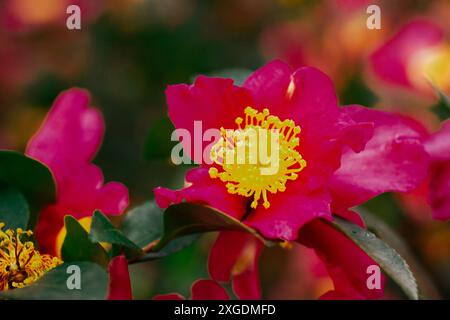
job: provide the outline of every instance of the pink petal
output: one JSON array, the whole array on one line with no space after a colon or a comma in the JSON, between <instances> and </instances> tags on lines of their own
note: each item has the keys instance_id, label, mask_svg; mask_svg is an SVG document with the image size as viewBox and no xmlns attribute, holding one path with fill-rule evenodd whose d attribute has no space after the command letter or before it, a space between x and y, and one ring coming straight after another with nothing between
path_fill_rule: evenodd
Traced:
<instances>
[{"instance_id":1,"label":"pink petal","mask_svg":"<svg viewBox=\"0 0 450 320\"><path fill-rule=\"evenodd\" d=\"M450 220L450 160L448 163L433 166L431 172L430 190L430 194L429 198L433 211L433 218L440 220Z\"/></svg>"},{"instance_id":2,"label":"pink petal","mask_svg":"<svg viewBox=\"0 0 450 320\"><path fill-rule=\"evenodd\" d=\"M244 82L243 87L250 91L255 102L255 106L259 109L268 108L272 114L276 115L282 119L290 118L302 125L306 122L317 120L318 122L323 121L335 120L338 114L337 99L333 84L329 78L323 73L316 69L308 67L303 67L298 69L294 72L287 64L279 60L274 60L257 70Z\"/></svg>"},{"instance_id":3,"label":"pink petal","mask_svg":"<svg viewBox=\"0 0 450 320\"><path fill-rule=\"evenodd\" d=\"M233 291L239 299L246 300L257 300L261 299L261 292L259 272L258 267L254 265L254 269L249 269L241 274L237 275L233 278L232 285ZM256 263L259 261L255 261L255 265Z\"/></svg>"},{"instance_id":4,"label":"pink petal","mask_svg":"<svg viewBox=\"0 0 450 320\"><path fill-rule=\"evenodd\" d=\"M91 163L101 143L104 132L104 125L102 117L98 110L90 107L90 97L87 91L80 89L70 89L60 94L55 101L39 131L30 140L27 147L26 154L40 161L49 167L55 178L57 186L57 203L39 218L37 237L45 242L43 247L48 247L50 243L49 239L56 236L62 223L63 216L70 214L78 218L91 215L97 208L106 214L121 214L128 205L128 190L122 184L114 182L103 185L103 175L100 169ZM42 220L47 219L51 218L51 222ZM47 225L40 228L39 224ZM50 223L55 226L49 228Z\"/></svg>"},{"instance_id":5,"label":"pink petal","mask_svg":"<svg viewBox=\"0 0 450 320\"><path fill-rule=\"evenodd\" d=\"M255 103L254 107L258 108L260 110L267 108L272 112L270 113L284 118L288 112L284 109L288 100L288 88L291 81L292 69L285 63L279 60L274 60L252 73L246 81L244 82L243 87L247 89L252 93Z\"/></svg>"},{"instance_id":6,"label":"pink petal","mask_svg":"<svg viewBox=\"0 0 450 320\"><path fill-rule=\"evenodd\" d=\"M211 250L208 262L208 267L211 277L217 281L228 282L231 278L233 281L233 289L236 295L241 299L259 299L261 296L261 291L259 281L258 261L263 245L258 239L251 235L246 233L240 232L225 231L220 233Z\"/></svg>"},{"instance_id":7,"label":"pink petal","mask_svg":"<svg viewBox=\"0 0 450 320\"><path fill-rule=\"evenodd\" d=\"M57 97L44 122L39 130L28 143L27 154L41 161L50 166L58 182L64 179L71 174L65 170L68 167L77 167L78 164L89 162L95 155L103 137L104 127L102 116L98 110L89 107L90 97L87 91L80 89L71 89L62 93Z\"/></svg>"},{"instance_id":8,"label":"pink petal","mask_svg":"<svg viewBox=\"0 0 450 320\"><path fill-rule=\"evenodd\" d=\"M339 112L335 90L331 80L324 74L316 69L307 67L301 68L294 72L283 62L275 60L254 72L243 85L252 93L257 109L267 108L275 115L282 119L292 119L301 127L299 151L309 164L301 173L299 179L303 181L303 189L313 190L321 187L324 183L339 166L341 146L338 140L341 128L338 124Z\"/></svg>"},{"instance_id":9,"label":"pink petal","mask_svg":"<svg viewBox=\"0 0 450 320\"><path fill-rule=\"evenodd\" d=\"M368 141L373 137L374 127L373 122L357 122L348 115L346 107L340 109L340 113L338 121L338 126L340 130L339 137L342 144L350 147L354 151L358 153L364 149Z\"/></svg>"},{"instance_id":10,"label":"pink petal","mask_svg":"<svg viewBox=\"0 0 450 320\"><path fill-rule=\"evenodd\" d=\"M323 73L313 68L304 67L297 70L292 76L290 102L285 111L289 116L286 118L291 118L301 127L299 151L307 162L307 166L300 174L298 180L301 180L303 184L302 188L312 191L321 188L337 168L339 168L341 150L342 146L339 140L341 128L339 124L339 111L336 94L331 80Z\"/></svg>"},{"instance_id":11,"label":"pink petal","mask_svg":"<svg viewBox=\"0 0 450 320\"><path fill-rule=\"evenodd\" d=\"M376 264L372 259L349 239L341 233L318 218L305 226L300 232L299 242L315 250L319 257L326 265L328 272L334 283L335 291L326 293L322 298L325 299L377 299L382 298L384 290L384 276L381 282L381 289L369 289L367 285L367 280L369 276L367 272L368 267Z\"/></svg>"},{"instance_id":12,"label":"pink petal","mask_svg":"<svg viewBox=\"0 0 450 320\"><path fill-rule=\"evenodd\" d=\"M191 289L192 293L191 300L229 300L228 294L224 288L219 284L215 281L202 279L204 280L199 280L194 283Z\"/></svg>"},{"instance_id":13,"label":"pink petal","mask_svg":"<svg viewBox=\"0 0 450 320\"><path fill-rule=\"evenodd\" d=\"M446 220L450 219L450 121L446 120L439 131L431 135L427 140L425 144L425 148L431 157L432 164L430 172L429 200L433 210L433 218L441 220Z\"/></svg>"},{"instance_id":14,"label":"pink petal","mask_svg":"<svg viewBox=\"0 0 450 320\"><path fill-rule=\"evenodd\" d=\"M56 242L56 238L59 232L64 225L64 220L63 220L65 208L56 204L54 205L50 205L45 208L40 212L37 225L36 226L35 233L39 246L39 250L42 252L48 253L53 255L57 255Z\"/></svg>"},{"instance_id":15,"label":"pink petal","mask_svg":"<svg viewBox=\"0 0 450 320\"><path fill-rule=\"evenodd\" d=\"M315 134L321 132L317 126L319 124L327 124L335 121L339 114L337 95L333 84L330 78L325 74L317 69L309 67L303 67L292 73L291 86L288 91L289 100L291 104L286 111L290 115L294 117L293 121L298 121L304 130L309 130L314 129ZM328 132L329 128L320 128Z\"/></svg>"},{"instance_id":16,"label":"pink petal","mask_svg":"<svg viewBox=\"0 0 450 320\"><path fill-rule=\"evenodd\" d=\"M202 148L198 149L203 151L210 142L203 142L201 134L200 136L194 132L194 121L201 121L202 131L200 134L211 128L220 129L221 127L228 128L235 128L235 118L244 115L245 107L253 105L252 100L247 90L233 85L233 79L213 78L200 76L196 79L194 84L189 86L184 84L172 85L166 89L166 95L169 112L169 116L176 129L185 129L189 131L191 135L191 143L184 142L184 150L192 160L195 151L191 145L195 141ZM195 159L199 164L201 159Z\"/></svg>"},{"instance_id":17,"label":"pink petal","mask_svg":"<svg viewBox=\"0 0 450 320\"><path fill-rule=\"evenodd\" d=\"M331 219L330 203L331 199L327 191L320 190L310 193L303 193L300 186L296 188L288 186L285 192L279 192L270 198L270 207L267 209L260 205L253 211L245 222L251 227L256 229L265 237L271 239L279 239L293 241L297 239L299 230L307 223L314 219L321 217Z\"/></svg>"},{"instance_id":18,"label":"pink petal","mask_svg":"<svg viewBox=\"0 0 450 320\"><path fill-rule=\"evenodd\" d=\"M110 277L109 290L107 300L132 300L132 292L131 285L128 268L128 264L125 256L117 256L111 260L108 269Z\"/></svg>"},{"instance_id":19,"label":"pink petal","mask_svg":"<svg viewBox=\"0 0 450 320\"><path fill-rule=\"evenodd\" d=\"M362 152L358 153L348 149L342 157L341 166L335 173L330 182L330 187L333 199L333 206L338 210L345 209L362 203L382 193L391 191L406 192L415 189L426 176L428 167L428 156L425 151L422 143L423 135L411 124L411 120L397 115L356 106L352 106L342 109L357 122L366 122L370 121L374 123L374 135Z\"/></svg>"},{"instance_id":20,"label":"pink petal","mask_svg":"<svg viewBox=\"0 0 450 320\"><path fill-rule=\"evenodd\" d=\"M183 201L208 205L224 212L234 217L239 219L245 214L246 208L246 198L239 196L229 194L223 183L218 179L211 179L208 172L208 169L203 167L190 170L186 177L187 182L191 184L190 186L179 190L172 190L165 188L159 187L154 190L156 204L162 208L166 208L170 205L179 203Z\"/></svg>"},{"instance_id":21,"label":"pink petal","mask_svg":"<svg viewBox=\"0 0 450 320\"><path fill-rule=\"evenodd\" d=\"M446 161L450 161L450 120L446 120L442 125L442 128L437 132L431 135L427 140L425 144L426 151L430 154L432 162Z\"/></svg>"}]
</instances>

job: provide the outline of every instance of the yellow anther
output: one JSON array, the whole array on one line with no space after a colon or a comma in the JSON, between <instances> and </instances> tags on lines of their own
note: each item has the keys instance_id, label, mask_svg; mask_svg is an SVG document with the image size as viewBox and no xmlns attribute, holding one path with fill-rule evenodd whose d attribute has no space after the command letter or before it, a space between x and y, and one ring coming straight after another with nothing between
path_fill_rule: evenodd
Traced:
<instances>
[{"instance_id":1,"label":"yellow anther","mask_svg":"<svg viewBox=\"0 0 450 320\"><path fill-rule=\"evenodd\" d=\"M23 243L21 237L24 235L30 236L33 232L29 231L25 231L19 228L14 232L11 228L5 232L3 231L4 223L0 223L0 291L3 291L14 288L21 288L36 281L48 271L61 264L63 262L55 257L40 253L34 249L34 245L30 240Z\"/></svg>"},{"instance_id":2,"label":"yellow anther","mask_svg":"<svg viewBox=\"0 0 450 320\"><path fill-rule=\"evenodd\" d=\"M298 151L300 141L298 136L302 129L289 119L282 121L276 116L270 115L268 108L260 112L248 106L245 110L245 118L238 117L235 121L239 128L233 130L221 128L221 137L211 150L211 160L223 170L213 167L209 169L210 178L218 178L225 183L227 190L230 194L236 194L247 197L254 197L250 206L256 209L261 199L264 208L269 208L268 192L273 194L286 191L287 180L297 180L299 172L303 170L307 164Z\"/></svg>"}]
</instances>

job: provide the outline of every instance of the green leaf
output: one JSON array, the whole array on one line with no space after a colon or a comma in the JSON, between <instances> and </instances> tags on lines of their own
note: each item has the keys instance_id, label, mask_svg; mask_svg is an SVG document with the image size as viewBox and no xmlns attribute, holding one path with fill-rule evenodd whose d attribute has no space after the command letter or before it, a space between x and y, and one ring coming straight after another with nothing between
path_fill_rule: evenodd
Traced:
<instances>
[{"instance_id":1,"label":"green leaf","mask_svg":"<svg viewBox=\"0 0 450 320\"><path fill-rule=\"evenodd\" d=\"M147 202L134 208L127 213L124 218L121 225L121 230L126 237L138 246L142 248L148 245L154 241L162 237L163 231L163 211L153 202Z\"/></svg>"},{"instance_id":2,"label":"green leaf","mask_svg":"<svg viewBox=\"0 0 450 320\"><path fill-rule=\"evenodd\" d=\"M450 118L450 99L446 94L445 92L444 92L436 86L432 84L433 87L435 91L439 98L439 102L434 106L433 107L434 112L439 116L440 120L444 121L445 120L449 118Z\"/></svg>"},{"instance_id":3,"label":"green leaf","mask_svg":"<svg viewBox=\"0 0 450 320\"><path fill-rule=\"evenodd\" d=\"M371 232L345 220L338 217L336 217L330 224L349 238L365 252L375 261L376 261L389 277L394 280L409 298L415 300L419 299L419 290L416 280L407 263L395 250Z\"/></svg>"},{"instance_id":4,"label":"green leaf","mask_svg":"<svg viewBox=\"0 0 450 320\"><path fill-rule=\"evenodd\" d=\"M30 205L38 208L44 205L55 201L55 183L52 175L49 169L41 163L18 152L5 150L0 150L0 181L4 182L20 191L27 199Z\"/></svg>"},{"instance_id":5,"label":"green leaf","mask_svg":"<svg viewBox=\"0 0 450 320\"><path fill-rule=\"evenodd\" d=\"M176 253L189 246L197 240L201 235L199 234L193 234L174 239L171 241L160 250L156 252L152 251L142 256L131 261L130 263L134 263L147 261L151 261L163 258L175 253Z\"/></svg>"},{"instance_id":6,"label":"green leaf","mask_svg":"<svg viewBox=\"0 0 450 320\"><path fill-rule=\"evenodd\" d=\"M15 229L19 228L26 229L30 215L28 204L24 196L15 188L5 185L0 185L0 222L6 223L5 224L6 229Z\"/></svg>"},{"instance_id":7,"label":"green leaf","mask_svg":"<svg viewBox=\"0 0 450 320\"><path fill-rule=\"evenodd\" d=\"M157 251L161 249L174 239L188 235L215 231L230 230L247 232L255 236L268 245L272 244L262 238L257 232L236 219L222 212L207 206L200 205L189 203L182 203L168 207L164 214L164 235L157 245L152 250Z\"/></svg>"},{"instance_id":8,"label":"green leaf","mask_svg":"<svg viewBox=\"0 0 450 320\"><path fill-rule=\"evenodd\" d=\"M148 160L163 159L167 159L170 157L172 148L179 142L177 141L171 141L171 137L174 127L172 123L168 117L164 116L156 121L151 127L149 131L145 142L144 153L144 158Z\"/></svg>"},{"instance_id":9,"label":"green leaf","mask_svg":"<svg viewBox=\"0 0 450 320\"><path fill-rule=\"evenodd\" d=\"M353 75L346 84L344 89L341 95L342 99L341 104L344 105L358 104L370 107L373 107L379 99L377 97L369 88L365 83L365 82L360 75Z\"/></svg>"},{"instance_id":10,"label":"green leaf","mask_svg":"<svg viewBox=\"0 0 450 320\"><path fill-rule=\"evenodd\" d=\"M164 215L163 210L158 207L154 202L147 202L134 208L127 213L122 223L121 228L124 235L133 242L142 248L147 247L162 237L164 229ZM188 235L171 241L161 250L157 252L150 252L138 258L133 259L130 263L149 261L162 258L177 252L190 245L199 238L199 235Z\"/></svg>"},{"instance_id":11,"label":"green leaf","mask_svg":"<svg viewBox=\"0 0 450 320\"><path fill-rule=\"evenodd\" d=\"M26 287L20 289L16 289L0 292L0 297L9 299L44 300L96 300L105 299L107 294L109 278L107 272L95 263L83 261L73 261L75 262L65 263L48 272L40 279L36 282ZM81 288L70 290L67 285L69 277L74 273L68 272L67 268L72 265L77 265L80 269L80 274Z\"/></svg>"},{"instance_id":12,"label":"green leaf","mask_svg":"<svg viewBox=\"0 0 450 320\"><path fill-rule=\"evenodd\" d=\"M61 251L63 261L67 262L78 261L88 261L95 262L102 266L106 267L108 264L108 255L100 244L91 242L88 234L75 218L71 216L65 216L64 222L67 233Z\"/></svg>"},{"instance_id":13,"label":"green leaf","mask_svg":"<svg viewBox=\"0 0 450 320\"><path fill-rule=\"evenodd\" d=\"M433 284L433 282L420 262L416 257L408 245L391 227L378 217L366 210L359 209L358 211L364 219L367 229L371 231L393 248L403 257L408 264L416 279L419 286L419 291L421 298L439 299L441 298L437 289Z\"/></svg>"},{"instance_id":14,"label":"green leaf","mask_svg":"<svg viewBox=\"0 0 450 320\"><path fill-rule=\"evenodd\" d=\"M108 218L99 211L95 211L92 220L90 232L89 237L91 241L95 243L104 242L115 244L129 248L137 251L141 251L140 247L126 237L120 230L116 229L114 225L110 222Z\"/></svg>"}]
</instances>

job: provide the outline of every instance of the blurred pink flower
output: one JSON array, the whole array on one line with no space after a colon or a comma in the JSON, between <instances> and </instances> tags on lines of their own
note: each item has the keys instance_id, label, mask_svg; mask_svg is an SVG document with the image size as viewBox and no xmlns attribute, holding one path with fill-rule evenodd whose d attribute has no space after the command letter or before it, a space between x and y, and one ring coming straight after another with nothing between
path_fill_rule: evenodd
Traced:
<instances>
[{"instance_id":1,"label":"blurred pink flower","mask_svg":"<svg viewBox=\"0 0 450 320\"><path fill-rule=\"evenodd\" d=\"M70 89L60 94L55 101L39 131L29 141L26 151L27 155L38 160L49 167L55 178L57 190L57 199L55 203L45 208L40 214L37 225L36 234L41 250L54 255L58 254L64 237L61 237L63 231L65 215L72 215L82 223L84 227L89 228L90 224L90 218L96 209L108 215L117 215L122 213L128 205L128 190L123 184L115 182L104 184L103 174L99 167L91 163L97 151L101 144L104 132L104 122L101 114L97 109L90 107L90 97L87 91L79 89Z\"/></svg>"},{"instance_id":2,"label":"blurred pink flower","mask_svg":"<svg viewBox=\"0 0 450 320\"><path fill-rule=\"evenodd\" d=\"M439 25L427 20L421 19L417 19L407 24L403 27L390 39L373 52L370 58L370 65L371 71L376 79L380 80L382 85L386 87L390 86L399 89L425 97L430 97L434 94L428 81L432 82L439 87L446 91L450 90L450 47L444 40L444 31Z\"/></svg>"}]
</instances>

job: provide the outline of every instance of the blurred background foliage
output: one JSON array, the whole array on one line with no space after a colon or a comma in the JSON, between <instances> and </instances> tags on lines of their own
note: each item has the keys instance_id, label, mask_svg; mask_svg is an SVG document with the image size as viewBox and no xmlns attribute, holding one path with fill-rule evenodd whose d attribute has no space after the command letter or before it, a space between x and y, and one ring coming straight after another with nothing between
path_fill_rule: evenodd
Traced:
<instances>
[{"instance_id":1,"label":"blurred background foliage","mask_svg":"<svg viewBox=\"0 0 450 320\"><path fill-rule=\"evenodd\" d=\"M333 78L342 104L357 103L378 108L381 93L373 87L365 69L367 56L405 23L415 16L426 16L443 23L448 32L450 1L409 0L376 1L382 8L382 30L367 30L366 25L368 1L359 0L75 0L2 0L0 6L0 148L23 150L29 137L36 131L56 96L63 90L73 86L84 87L92 93L93 104L102 110L106 124L106 134L103 145L95 161L102 168L107 181L121 181L129 187L133 207L153 197L151 190L157 186L181 188L187 166L174 166L170 162L172 124L168 121L164 92L168 84L189 83L199 74L234 77L239 83L249 71L256 69L272 58L282 58L295 67L307 64L319 67ZM450 297L450 230L448 225L431 221L428 208L421 208L395 195L383 195L368 203L366 207L403 236L433 279L442 297ZM265 298L315 298L330 286L329 280L316 266L317 262L308 250L296 248L290 251L274 248L264 251L261 274ZM160 261L133 265L131 271L136 298L147 299L158 293L179 292L187 296L192 282L201 277L207 277L207 254L214 235L207 235L195 244L176 254ZM65 7L69 4L79 4L82 10L82 30L67 31ZM436 118L425 109L401 110L431 119L427 126L436 127ZM392 298L397 296L394 288Z\"/></svg>"}]
</instances>

